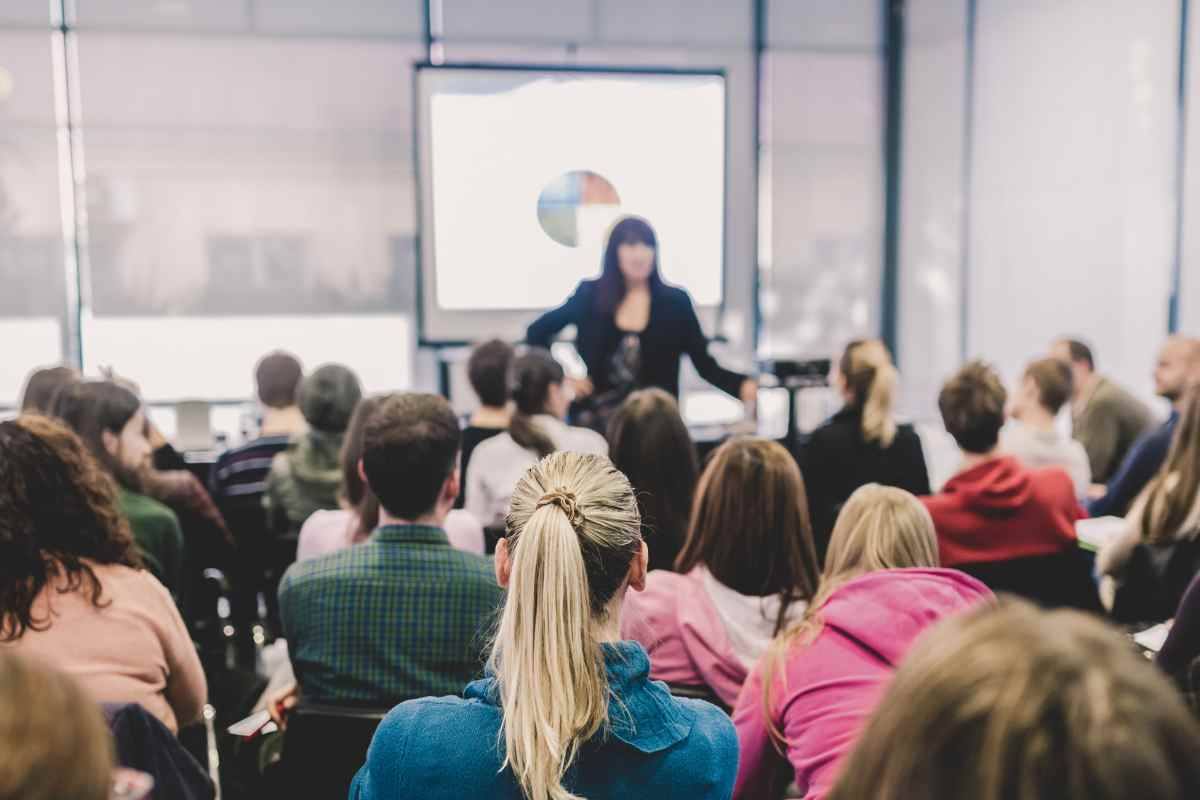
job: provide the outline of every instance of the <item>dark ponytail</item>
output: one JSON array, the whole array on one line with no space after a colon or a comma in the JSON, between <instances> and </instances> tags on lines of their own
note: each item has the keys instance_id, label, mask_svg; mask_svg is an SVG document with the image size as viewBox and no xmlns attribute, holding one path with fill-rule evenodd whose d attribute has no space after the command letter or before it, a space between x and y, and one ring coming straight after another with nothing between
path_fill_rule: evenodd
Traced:
<instances>
[{"instance_id":1,"label":"dark ponytail","mask_svg":"<svg viewBox=\"0 0 1200 800\"><path fill-rule=\"evenodd\" d=\"M552 440L530 419L534 414L544 414L551 384L561 384L565 378L563 369L547 350L540 348L531 348L512 361L510 380L511 395L515 406L507 431L514 442L523 448L535 451L540 459L557 450Z\"/></svg>"}]
</instances>

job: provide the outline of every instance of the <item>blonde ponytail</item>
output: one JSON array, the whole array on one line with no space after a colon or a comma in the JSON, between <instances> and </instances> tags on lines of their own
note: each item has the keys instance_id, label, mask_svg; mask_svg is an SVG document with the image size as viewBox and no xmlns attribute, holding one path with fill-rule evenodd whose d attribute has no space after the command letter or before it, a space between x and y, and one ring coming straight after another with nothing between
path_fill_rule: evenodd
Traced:
<instances>
[{"instance_id":1,"label":"blonde ponytail","mask_svg":"<svg viewBox=\"0 0 1200 800\"><path fill-rule=\"evenodd\" d=\"M895 439L897 428L893 415L893 405L899 377L885 346L878 340L867 340L850 344L843 356L841 370L862 412L862 431L865 442L877 442L884 448L889 448Z\"/></svg>"},{"instance_id":2,"label":"blonde ponytail","mask_svg":"<svg viewBox=\"0 0 1200 800\"><path fill-rule=\"evenodd\" d=\"M498 680L504 722L500 734L506 762L528 800L581 800L562 786L563 777L580 747L607 724L609 692L603 655L596 633L605 620L609 602L624 583L630 563L641 547L640 520L630 483L604 458L576 453L553 453L529 470L515 488L506 526L512 568L507 598L491 653L491 666Z\"/></svg>"}]
</instances>

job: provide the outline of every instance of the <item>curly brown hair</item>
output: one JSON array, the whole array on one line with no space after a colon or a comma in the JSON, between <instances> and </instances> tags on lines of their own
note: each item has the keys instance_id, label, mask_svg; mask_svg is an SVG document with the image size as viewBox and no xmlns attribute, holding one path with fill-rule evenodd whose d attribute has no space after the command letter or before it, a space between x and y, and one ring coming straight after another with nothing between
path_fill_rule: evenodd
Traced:
<instances>
[{"instance_id":1,"label":"curly brown hair","mask_svg":"<svg viewBox=\"0 0 1200 800\"><path fill-rule=\"evenodd\" d=\"M33 603L49 581L61 575L67 580L58 588L61 592L88 591L95 606L103 607L102 588L89 562L142 567L128 524L118 510L115 484L75 434L61 422L35 415L27 415L0 424L0 642L17 640L28 630L46 630L51 620L34 618Z\"/></svg>"}]
</instances>

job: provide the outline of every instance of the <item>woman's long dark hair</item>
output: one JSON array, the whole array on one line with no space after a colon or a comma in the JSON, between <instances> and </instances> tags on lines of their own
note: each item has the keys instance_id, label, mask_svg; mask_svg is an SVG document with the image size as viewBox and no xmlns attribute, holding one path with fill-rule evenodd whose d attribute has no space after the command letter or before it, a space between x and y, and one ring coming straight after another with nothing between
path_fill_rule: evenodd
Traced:
<instances>
[{"instance_id":1,"label":"woman's long dark hair","mask_svg":"<svg viewBox=\"0 0 1200 800\"><path fill-rule=\"evenodd\" d=\"M107 381L86 381L66 386L56 393L51 414L66 423L80 438L103 468L129 490L139 491L141 484L139 476L124 468L104 447L103 435L105 431L117 436L141 408L141 401L133 392L115 383Z\"/></svg>"},{"instance_id":2,"label":"woman's long dark hair","mask_svg":"<svg viewBox=\"0 0 1200 800\"><path fill-rule=\"evenodd\" d=\"M642 521L643 537L649 547L649 569L672 569L687 531L690 511L699 468L695 447L674 398L662 389L651 388L633 392L621 405L611 419L607 430L611 459L616 467L627 476L635 490Z\"/></svg>"},{"instance_id":3,"label":"woman's long dark hair","mask_svg":"<svg viewBox=\"0 0 1200 800\"><path fill-rule=\"evenodd\" d=\"M555 443L530 419L533 415L545 413L550 388L551 384L561 384L565 377L563 368L545 348L531 348L512 361L510 385L514 408L507 431L513 441L523 448L535 451L540 459L556 450Z\"/></svg>"},{"instance_id":4,"label":"woman's long dark hair","mask_svg":"<svg viewBox=\"0 0 1200 800\"><path fill-rule=\"evenodd\" d=\"M46 630L52 620L34 618L33 603L47 584L59 574L66 579L59 592L85 591L97 607L103 607L101 584L86 560L100 564L119 564L136 568L141 566L127 521L118 510L114 483L75 434L58 421L35 415L26 415L0 424L0 642L17 640L28 630Z\"/></svg>"},{"instance_id":5,"label":"woman's long dark hair","mask_svg":"<svg viewBox=\"0 0 1200 800\"><path fill-rule=\"evenodd\" d=\"M366 538L378 524L381 509L378 498L363 479L359 471L359 464L362 458L364 446L364 432L367 420L387 396L364 397L356 406L349 422L340 456L342 473L340 493L346 504L356 511L357 525L349 532L351 544L359 542Z\"/></svg>"},{"instance_id":6,"label":"woman's long dark hair","mask_svg":"<svg viewBox=\"0 0 1200 800\"><path fill-rule=\"evenodd\" d=\"M778 594L782 599L775 625L776 635L784 629L791 603L811 600L818 588L819 571L803 478L793 457L779 443L756 437L741 437L725 441L709 458L697 485L688 535L675 566L681 574L703 565L717 581L741 594L762 597Z\"/></svg>"},{"instance_id":7,"label":"woman's long dark hair","mask_svg":"<svg viewBox=\"0 0 1200 800\"><path fill-rule=\"evenodd\" d=\"M643 217L627 216L616 223L609 235L604 255L601 275L598 280L595 296L595 310L603 314L613 313L625 294L626 289L624 277L620 270L618 254L619 247L624 244L643 244L655 250L652 270L649 279L650 291L655 293L662 288L663 283L659 270L657 237L651 225Z\"/></svg>"}]
</instances>

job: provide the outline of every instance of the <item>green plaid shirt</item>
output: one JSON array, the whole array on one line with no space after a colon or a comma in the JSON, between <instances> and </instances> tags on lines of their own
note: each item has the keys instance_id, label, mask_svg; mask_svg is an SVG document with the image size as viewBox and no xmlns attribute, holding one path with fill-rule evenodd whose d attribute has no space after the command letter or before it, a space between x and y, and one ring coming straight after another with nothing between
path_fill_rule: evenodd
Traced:
<instances>
[{"instance_id":1,"label":"green plaid shirt","mask_svg":"<svg viewBox=\"0 0 1200 800\"><path fill-rule=\"evenodd\" d=\"M416 697L459 694L467 683L481 674L486 637L503 598L489 559L452 548L444 531L433 526L406 525L380 527L367 542L291 566L283 578L279 590L280 611L291 660L304 697L315 702L388 706Z\"/></svg>"}]
</instances>

